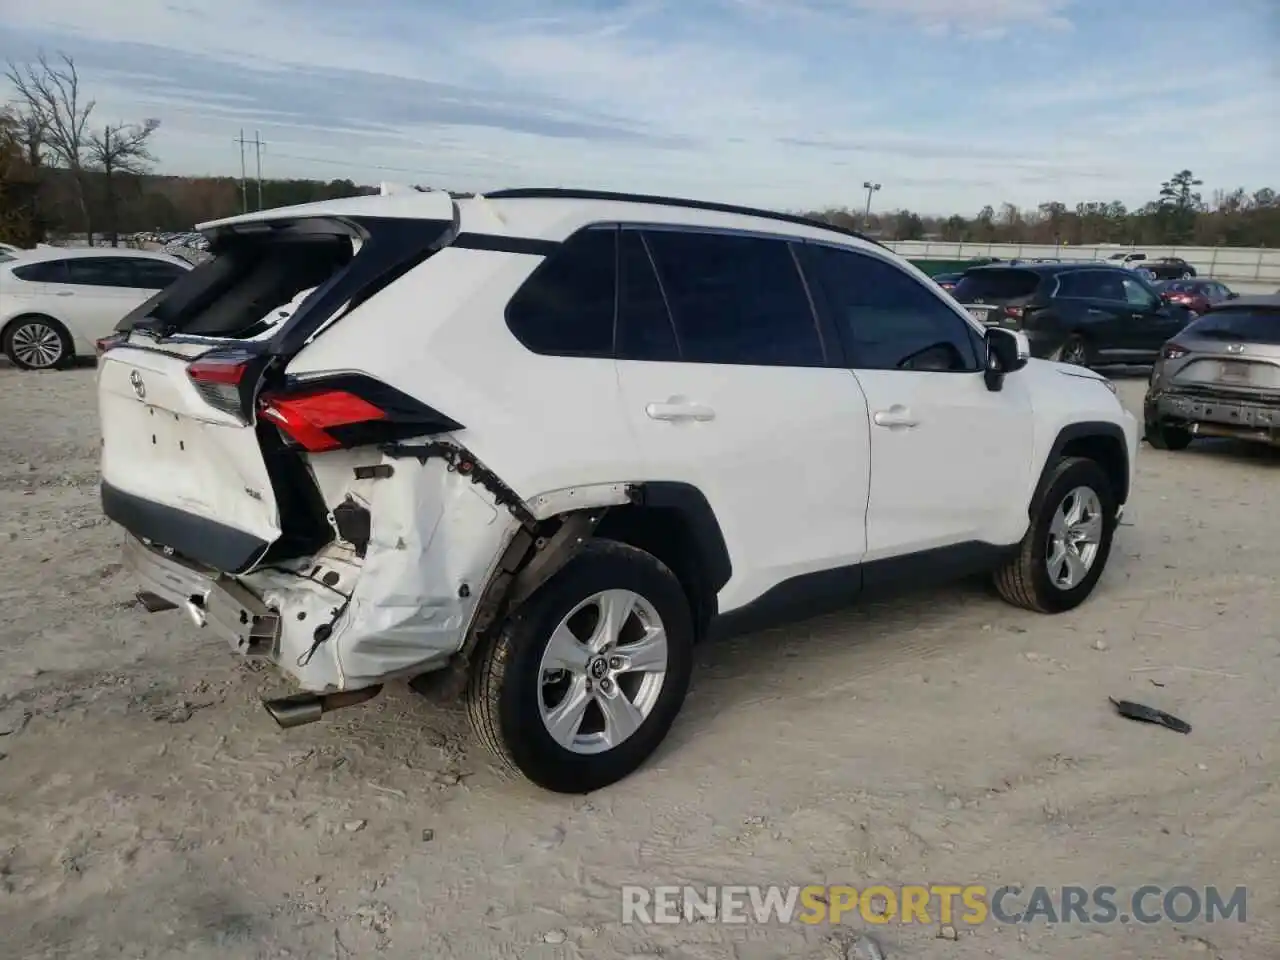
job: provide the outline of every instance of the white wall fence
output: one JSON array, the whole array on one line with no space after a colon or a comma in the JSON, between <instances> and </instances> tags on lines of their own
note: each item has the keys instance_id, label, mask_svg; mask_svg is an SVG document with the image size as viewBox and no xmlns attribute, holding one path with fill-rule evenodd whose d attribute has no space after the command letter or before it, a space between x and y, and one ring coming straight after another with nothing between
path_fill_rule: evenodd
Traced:
<instances>
[{"instance_id":1,"label":"white wall fence","mask_svg":"<svg viewBox=\"0 0 1280 960\"><path fill-rule=\"evenodd\" d=\"M1280 287L1280 249L1231 247L1153 247L1086 246L924 241L893 241L886 245L905 257L944 260L991 256L1004 259L1049 257L1069 261L1088 261L1103 260L1118 252L1142 252L1149 259L1167 256L1180 257L1195 267L1198 275L1272 292Z\"/></svg>"}]
</instances>

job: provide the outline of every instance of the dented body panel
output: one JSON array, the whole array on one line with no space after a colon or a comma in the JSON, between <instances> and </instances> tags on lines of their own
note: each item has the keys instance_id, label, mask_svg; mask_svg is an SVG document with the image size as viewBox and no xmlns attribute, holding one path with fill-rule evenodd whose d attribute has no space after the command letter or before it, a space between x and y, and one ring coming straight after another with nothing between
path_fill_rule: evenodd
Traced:
<instances>
[{"instance_id":1,"label":"dented body panel","mask_svg":"<svg viewBox=\"0 0 1280 960\"><path fill-rule=\"evenodd\" d=\"M274 638L255 646L241 644L238 630L221 627L225 618L203 622L247 655L266 656L304 690L320 693L361 689L398 677L409 677L444 666L462 646L484 588L520 522L506 509L499 508L490 492L440 458L417 461L366 453L362 456L344 456L316 471L329 495L365 505L370 515L369 539L360 549L339 539L307 559L260 569L239 579L204 570L207 583L194 589L189 577L168 587L153 576L145 578L149 590L176 604L187 606L192 590L213 596L205 602L210 609L222 609L236 591L245 590L279 621ZM355 479L355 464L390 466L390 474L374 479ZM164 563L164 557L145 551L147 564ZM343 473L352 480L344 486L338 476Z\"/></svg>"}]
</instances>

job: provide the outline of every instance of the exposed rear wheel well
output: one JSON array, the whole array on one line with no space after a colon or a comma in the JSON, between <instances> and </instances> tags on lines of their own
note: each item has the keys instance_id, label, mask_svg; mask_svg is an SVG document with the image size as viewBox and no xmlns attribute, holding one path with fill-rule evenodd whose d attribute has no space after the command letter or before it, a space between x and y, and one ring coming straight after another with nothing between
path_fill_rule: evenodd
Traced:
<instances>
[{"instance_id":1,"label":"exposed rear wheel well","mask_svg":"<svg viewBox=\"0 0 1280 960\"><path fill-rule=\"evenodd\" d=\"M694 617L697 637L702 638L716 610L716 595L718 588L707 575L712 562L687 516L678 508L629 505L610 509L593 532L596 537L626 543L653 555L664 563L680 582L689 600Z\"/></svg>"}]
</instances>

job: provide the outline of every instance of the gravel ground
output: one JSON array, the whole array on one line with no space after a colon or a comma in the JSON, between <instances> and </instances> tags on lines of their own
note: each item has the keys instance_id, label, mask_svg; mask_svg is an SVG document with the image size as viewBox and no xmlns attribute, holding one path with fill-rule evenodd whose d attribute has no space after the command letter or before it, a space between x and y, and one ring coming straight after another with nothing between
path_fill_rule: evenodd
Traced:
<instances>
[{"instance_id":1,"label":"gravel ground","mask_svg":"<svg viewBox=\"0 0 1280 960\"><path fill-rule=\"evenodd\" d=\"M846 927L621 924L621 883L983 883L1249 886L1248 922L963 927L954 940L936 938L937 926L884 925L875 931L887 958L1259 958L1280 956L1280 802L1280 641L1280 513L1276 509L1280 455L1210 441L1178 455L1143 449L1129 515L1097 595L1080 610L1054 619L1017 611L969 586L902 600L702 649L691 696L666 745L639 775L588 798L559 798L497 775L460 716L401 690L312 726L280 732L256 702L282 685L199 633L179 613L144 614L118 561L119 534L98 513L93 370L31 375L0 367L0 543L7 571L0 602L0 957L304 957L658 957L675 960L844 957L858 929ZM1106 696L1140 700L1184 716L1195 727L1189 737L1115 716ZM1130 378L1120 388L1136 409L1144 382Z\"/></svg>"}]
</instances>

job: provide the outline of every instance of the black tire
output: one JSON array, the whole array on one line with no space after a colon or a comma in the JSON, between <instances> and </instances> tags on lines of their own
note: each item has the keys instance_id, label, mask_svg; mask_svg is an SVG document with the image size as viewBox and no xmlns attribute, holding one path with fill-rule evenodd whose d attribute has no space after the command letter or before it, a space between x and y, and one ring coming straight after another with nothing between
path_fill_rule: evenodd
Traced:
<instances>
[{"instance_id":1,"label":"black tire","mask_svg":"<svg viewBox=\"0 0 1280 960\"><path fill-rule=\"evenodd\" d=\"M1054 466L1043 494L1034 506L1028 530L1016 552L995 574L994 583L999 595L1010 604L1040 613L1060 613L1074 608L1088 598L1105 569L1117 523L1117 503L1111 484L1105 472L1094 460L1067 456ZM1067 496L1078 487L1093 489L1102 508L1102 533L1092 565L1081 582L1067 590L1058 585L1050 577L1046 561L1053 515Z\"/></svg>"},{"instance_id":2,"label":"black tire","mask_svg":"<svg viewBox=\"0 0 1280 960\"><path fill-rule=\"evenodd\" d=\"M64 326L57 320L47 316L33 314L15 318L5 327L0 343L0 347L13 365L21 370L47 370L64 369L71 365L75 358L73 340ZM20 345L16 342L20 337L20 331L36 327L47 328L56 336L59 350L57 357L49 363L31 363L20 354Z\"/></svg>"},{"instance_id":3,"label":"black tire","mask_svg":"<svg viewBox=\"0 0 1280 960\"><path fill-rule=\"evenodd\" d=\"M468 714L477 734L501 762L543 788L560 793L585 794L621 780L641 766L663 740L686 698L691 671L694 627L688 599L675 575L659 559L630 545L601 539L588 541L572 559L505 621L494 639L475 663L467 699ZM603 590L628 589L648 601L661 619L667 637L667 673L650 713L629 737L611 749L591 754L577 753L559 744L549 733L541 714L541 660L556 626L579 604Z\"/></svg>"},{"instance_id":4,"label":"black tire","mask_svg":"<svg viewBox=\"0 0 1280 960\"><path fill-rule=\"evenodd\" d=\"M1186 449L1193 440L1193 436L1188 429L1175 426L1155 423L1146 423L1144 434L1146 441L1155 449L1170 451L1180 451Z\"/></svg>"},{"instance_id":5,"label":"black tire","mask_svg":"<svg viewBox=\"0 0 1280 960\"><path fill-rule=\"evenodd\" d=\"M1078 334L1070 334L1057 349L1053 352L1052 359L1061 362L1084 367L1088 367L1091 360L1091 353L1088 342Z\"/></svg>"}]
</instances>

